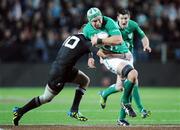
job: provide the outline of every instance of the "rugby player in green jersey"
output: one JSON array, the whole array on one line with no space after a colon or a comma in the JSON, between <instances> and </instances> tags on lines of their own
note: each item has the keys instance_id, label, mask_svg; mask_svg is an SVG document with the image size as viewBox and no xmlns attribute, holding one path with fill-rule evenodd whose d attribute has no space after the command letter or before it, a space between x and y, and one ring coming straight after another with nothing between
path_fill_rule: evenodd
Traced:
<instances>
[{"instance_id":1,"label":"rugby player in green jersey","mask_svg":"<svg viewBox=\"0 0 180 130\"><path fill-rule=\"evenodd\" d=\"M135 21L131 20L130 19L130 13L128 10L124 9L120 9L118 12L117 21L117 23L122 34L123 39L131 52L133 52L134 44L133 40L134 38L134 33L137 33L137 36L141 39L143 47L143 50L146 51L151 52L151 49L149 45L149 41L146 35L145 34ZM141 102L141 99L139 94L138 85L138 81L134 86L132 93L133 98L136 104L138 109L141 114L142 118L146 118L150 113L151 112L145 109L144 108ZM108 88L100 92L101 99L100 102L103 109L105 108L108 96L114 93L121 91L122 86L117 86L115 83ZM119 115L119 125L129 125L129 123L125 120L126 114L124 110L125 109L121 109ZM101 56L104 56L104 54L100 54L103 52L99 52L100 57ZM122 82L124 81L120 81L118 82ZM120 84L124 85L121 83L120 83Z\"/></svg>"},{"instance_id":2,"label":"rugby player in green jersey","mask_svg":"<svg viewBox=\"0 0 180 130\"><path fill-rule=\"evenodd\" d=\"M91 40L91 41L93 45L98 47L103 50L103 52L112 55L107 58L102 58L103 62L107 69L116 74L117 76L117 84L115 85L123 86L118 84L119 80L123 79L121 78L126 78L126 80L123 85L124 89L122 99L121 101L122 107L125 111L127 115L128 115L135 118L136 114L132 108L130 102L130 98L132 90L135 84L137 84L138 79L137 78L138 74L136 70L134 69L133 65L133 61L128 59L131 59L132 55L128 48L123 40L120 30L115 21L108 17L102 15L101 11L97 8L90 8L87 12L88 23L86 25L83 29L83 33L87 39Z\"/></svg>"}]
</instances>

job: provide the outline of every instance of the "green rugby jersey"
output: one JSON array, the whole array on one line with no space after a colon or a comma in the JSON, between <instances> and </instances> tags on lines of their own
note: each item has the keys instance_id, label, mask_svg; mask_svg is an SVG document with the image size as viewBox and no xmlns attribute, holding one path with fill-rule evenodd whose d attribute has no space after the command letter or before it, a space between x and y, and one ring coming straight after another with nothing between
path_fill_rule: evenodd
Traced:
<instances>
[{"instance_id":1,"label":"green rugby jersey","mask_svg":"<svg viewBox=\"0 0 180 130\"><path fill-rule=\"evenodd\" d=\"M120 27L119 28L121 32L123 39L131 52L133 51L134 44L133 43L134 33L138 33L137 34L139 37L140 38L142 39L145 35L145 34L136 22L132 20L129 20L128 25L127 27L123 29ZM118 21L117 22L118 24Z\"/></svg>"},{"instance_id":2,"label":"green rugby jersey","mask_svg":"<svg viewBox=\"0 0 180 130\"><path fill-rule=\"evenodd\" d=\"M104 16L103 17L103 23L101 28L100 29L96 29L92 26L90 22L89 21L83 29L83 34L84 34L86 38L90 40L92 36L94 36L96 34L102 33L104 32L108 34L108 36L119 35L121 35L121 33L117 24L114 20L108 17ZM125 43L124 41L123 43L116 45L110 46L112 45L106 45L100 46L101 49L115 53L124 53L128 52L128 48Z\"/></svg>"}]
</instances>

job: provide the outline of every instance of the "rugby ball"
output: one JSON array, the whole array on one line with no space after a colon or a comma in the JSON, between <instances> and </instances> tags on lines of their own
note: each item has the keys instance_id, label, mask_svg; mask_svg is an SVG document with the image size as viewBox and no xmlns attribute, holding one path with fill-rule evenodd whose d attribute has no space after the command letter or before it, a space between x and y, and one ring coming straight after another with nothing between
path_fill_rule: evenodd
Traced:
<instances>
[{"instance_id":1,"label":"rugby ball","mask_svg":"<svg viewBox=\"0 0 180 130\"><path fill-rule=\"evenodd\" d=\"M108 34L105 32L101 32L97 34L98 38L103 39L108 37Z\"/></svg>"}]
</instances>

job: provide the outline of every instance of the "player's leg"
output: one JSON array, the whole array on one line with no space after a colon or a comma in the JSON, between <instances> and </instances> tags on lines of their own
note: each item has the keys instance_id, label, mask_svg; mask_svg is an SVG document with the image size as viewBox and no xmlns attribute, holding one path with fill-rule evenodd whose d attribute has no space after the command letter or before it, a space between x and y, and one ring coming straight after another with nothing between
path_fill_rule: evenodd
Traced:
<instances>
[{"instance_id":1,"label":"player's leg","mask_svg":"<svg viewBox=\"0 0 180 130\"><path fill-rule=\"evenodd\" d=\"M82 115L79 111L79 107L81 99L85 92L87 87L89 86L90 80L88 76L81 71L79 70L75 78L72 82L73 83L75 83L79 85L76 89L74 98L70 111L69 110L68 115L81 121L85 121L88 119Z\"/></svg>"},{"instance_id":2,"label":"player's leg","mask_svg":"<svg viewBox=\"0 0 180 130\"><path fill-rule=\"evenodd\" d=\"M117 74L117 79L116 84L113 84L106 89L102 91L99 92L100 98L100 104L103 110L106 106L106 102L108 97L109 96L114 93L116 93L123 90L123 82L120 76L118 75Z\"/></svg>"},{"instance_id":3,"label":"player's leg","mask_svg":"<svg viewBox=\"0 0 180 130\"><path fill-rule=\"evenodd\" d=\"M124 82L124 90L122 98L122 105L125 110L126 113L130 116L135 117L136 115L136 114L132 108L130 103L130 99L134 84L137 82L137 78L138 74L136 70L129 64L124 64L124 66L120 65L122 66L118 66L118 73L122 75L123 79L125 76L126 80Z\"/></svg>"},{"instance_id":4,"label":"player's leg","mask_svg":"<svg viewBox=\"0 0 180 130\"><path fill-rule=\"evenodd\" d=\"M125 81L123 87L124 85L124 90L123 95L122 104L128 115L132 116L132 117L136 116L136 115L131 106L130 103L129 99L133 88L134 83L135 84L137 77L137 72L133 67L132 62L129 61L124 59L116 58L105 58L104 60L103 58L103 63L106 67L107 69L116 74L122 77L122 78L126 78L127 80Z\"/></svg>"},{"instance_id":5,"label":"player's leg","mask_svg":"<svg viewBox=\"0 0 180 130\"><path fill-rule=\"evenodd\" d=\"M126 113L124 109L122 107L119 112L119 117L118 118L117 125L124 126L129 126L130 125L128 121L124 118L126 118Z\"/></svg>"},{"instance_id":6,"label":"player's leg","mask_svg":"<svg viewBox=\"0 0 180 130\"><path fill-rule=\"evenodd\" d=\"M54 67L49 71L53 73L50 73L50 78L49 76L48 84L46 86L43 94L37 97L35 97L22 107L14 107L13 110L13 121L14 125L18 125L19 123L19 121L23 115L29 111L42 105L43 104L50 102L63 88L64 87L64 83L60 83L61 79L62 76L59 76L60 72Z\"/></svg>"},{"instance_id":7,"label":"player's leg","mask_svg":"<svg viewBox=\"0 0 180 130\"><path fill-rule=\"evenodd\" d=\"M141 99L139 92L139 87L137 82L134 86L132 94L133 98L138 109L141 114L141 117L144 118L148 117L150 115L150 111L145 109L144 108L142 104Z\"/></svg>"},{"instance_id":8,"label":"player's leg","mask_svg":"<svg viewBox=\"0 0 180 130\"><path fill-rule=\"evenodd\" d=\"M121 126L126 126L130 125L129 122L124 118L126 118L126 114L130 113L128 112L127 112L126 108L125 108L123 104L122 107L119 112L119 116L118 119L117 124ZM126 86L128 85L133 86L133 85L129 80L125 80L124 83L124 87L128 87ZM132 94L130 94L129 99L128 103L129 102L127 105L130 105L132 98ZM135 112L133 112L133 110L131 110L131 107L130 110L128 110L128 111L132 111L131 114L132 112L133 114L132 118L133 117L136 115ZM124 97L126 93L124 91L124 94L121 99L121 103L124 99ZM132 89L133 92L134 88L134 86ZM124 89L126 91L128 90L126 89L128 88Z\"/></svg>"},{"instance_id":9,"label":"player's leg","mask_svg":"<svg viewBox=\"0 0 180 130\"><path fill-rule=\"evenodd\" d=\"M57 91L52 90L51 88L47 83L45 90L43 94L37 97L35 97L22 107L14 107L13 110L13 122L15 126L19 125L19 121L23 115L29 111L38 107L41 106L41 105L49 102L62 90L63 86L59 86L60 89Z\"/></svg>"},{"instance_id":10,"label":"player's leg","mask_svg":"<svg viewBox=\"0 0 180 130\"><path fill-rule=\"evenodd\" d=\"M139 94L138 85L138 81L137 79L136 83L133 88L132 92L132 96L130 96L130 102L132 102L132 97L133 95L133 99L134 99L138 109L140 111L142 119L143 118L145 118L150 115L150 111L144 109L142 103L141 104L141 99ZM117 123L118 121L118 125L122 126L126 126L130 125L129 122L124 118L126 118L126 114L124 109L122 108L121 108L119 113L119 117Z\"/></svg>"},{"instance_id":11,"label":"player's leg","mask_svg":"<svg viewBox=\"0 0 180 130\"><path fill-rule=\"evenodd\" d=\"M122 106L119 112L118 120L117 121L117 125L124 126L129 126L130 125L128 121L126 119L126 113L124 108ZM122 102L122 98L121 96L121 100Z\"/></svg>"},{"instance_id":12,"label":"player's leg","mask_svg":"<svg viewBox=\"0 0 180 130\"><path fill-rule=\"evenodd\" d=\"M114 93L118 92L118 90L116 90L116 86L115 88L116 84L113 84L111 85L107 88L106 89L99 92L100 98L100 104L102 109L104 109L106 107L106 103L108 96Z\"/></svg>"}]
</instances>

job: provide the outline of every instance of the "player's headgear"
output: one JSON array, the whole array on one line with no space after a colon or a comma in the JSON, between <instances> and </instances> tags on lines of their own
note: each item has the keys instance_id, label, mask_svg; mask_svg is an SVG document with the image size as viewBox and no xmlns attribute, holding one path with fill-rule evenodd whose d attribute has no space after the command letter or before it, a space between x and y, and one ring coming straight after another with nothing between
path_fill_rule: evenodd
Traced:
<instances>
[{"instance_id":1,"label":"player's headgear","mask_svg":"<svg viewBox=\"0 0 180 130\"><path fill-rule=\"evenodd\" d=\"M92 8L90 8L87 12L87 17L88 21L90 21L94 18L98 16L102 16L102 14L100 10L98 8L94 7Z\"/></svg>"}]
</instances>

